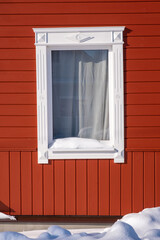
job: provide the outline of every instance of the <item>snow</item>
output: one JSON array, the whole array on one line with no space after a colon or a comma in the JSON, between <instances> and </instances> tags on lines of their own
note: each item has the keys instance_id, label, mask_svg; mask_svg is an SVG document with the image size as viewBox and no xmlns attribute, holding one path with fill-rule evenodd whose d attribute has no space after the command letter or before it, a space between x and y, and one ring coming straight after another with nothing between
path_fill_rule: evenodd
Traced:
<instances>
[{"instance_id":1,"label":"snow","mask_svg":"<svg viewBox=\"0 0 160 240\"><path fill-rule=\"evenodd\" d=\"M108 147L101 141L99 141L95 139L82 138L76 137L71 137L67 138L63 138L55 139L50 147L53 149L105 149Z\"/></svg>"},{"instance_id":2,"label":"snow","mask_svg":"<svg viewBox=\"0 0 160 240\"><path fill-rule=\"evenodd\" d=\"M110 228L89 230L84 229L78 230L67 230L58 226L51 226L46 230L35 231L19 233L15 232L0 232L0 240L29 240L33 239L40 240L54 240L52 239L61 240L92 240L96 239L103 240L156 240L160 239L160 207L156 208L151 208L145 209L141 212L137 213L133 213L126 215L121 219L115 222Z\"/></svg>"},{"instance_id":3,"label":"snow","mask_svg":"<svg viewBox=\"0 0 160 240\"><path fill-rule=\"evenodd\" d=\"M14 221L17 219L13 216L12 216L5 214L1 212L0 213L0 221L11 221L9 220Z\"/></svg>"}]
</instances>

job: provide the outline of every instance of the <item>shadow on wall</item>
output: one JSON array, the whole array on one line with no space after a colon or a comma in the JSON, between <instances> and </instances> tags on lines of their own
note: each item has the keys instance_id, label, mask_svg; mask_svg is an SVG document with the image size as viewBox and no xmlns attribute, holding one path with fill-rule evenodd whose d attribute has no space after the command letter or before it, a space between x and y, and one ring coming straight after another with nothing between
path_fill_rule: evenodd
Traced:
<instances>
[{"instance_id":1,"label":"shadow on wall","mask_svg":"<svg viewBox=\"0 0 160 240\"><path fill-rule=\"evenodd\" d=\"M126 71L127 71L126 66L127 52L126 50L129 45L128 46L127 40L129 33L133 31L132 30L127 28L125 28L124 33L124 39L123 54L123 58L124 62L123 60L124 66L123 65L124 69L123 71L124 75L124 122L125 136L124 134L125 142L125 149L127 145L126 132L126 114L127 116L126 109L127 102L126 99L126 82L128 81ZM127 163L127 155L126 153L125 163Z\"/></svg>"},{"instance_id":2,"label":"shadow on wall","mask_svg":"<svg viewBox=\"0 0 160 240\"><path fill-rule=\"evenodd\" d=\"M7 213L14 213L15 211L9 207L4 204L4 203L0 201L0 212Z\"/></svg>"}]
</instances>

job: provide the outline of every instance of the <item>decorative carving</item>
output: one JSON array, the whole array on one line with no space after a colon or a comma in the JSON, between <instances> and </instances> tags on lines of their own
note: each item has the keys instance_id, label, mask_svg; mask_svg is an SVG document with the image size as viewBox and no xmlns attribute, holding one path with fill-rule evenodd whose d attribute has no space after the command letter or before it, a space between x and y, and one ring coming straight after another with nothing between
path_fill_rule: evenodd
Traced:
<instances>
[{"instance_id":1,"label":"decorative carving","mask_svg":"<svg viewBox=\"0 0 160 240\"><path fill-rule=\"evenodd\" d=\"M95 37L91 36L81 33L74 33L76 34L68 35L66 38L70 39L68 40L72 40L72 41L80 43L85 42L94 38Z\"/></svg>"},{"instance_id":2,"label":"decorative carving","mask_svg":"<svg viewBox=\"0 0 160 240\"><path fill-rule=\"evenodd\" d=\"M40 43L46 43L46 33L38 33L37 36L37 42Z\"/></svg>"},{"instance_id":3,"label":"decorative carving","mask_svg":"<svg viewBox=\"0 0 160 240\"><path fill-rule=\"evenodd\" d=\"M113 40L114 42L118 42L122 41L122 33L120 32L113 32Z\"/></svg>"}]
</instances>

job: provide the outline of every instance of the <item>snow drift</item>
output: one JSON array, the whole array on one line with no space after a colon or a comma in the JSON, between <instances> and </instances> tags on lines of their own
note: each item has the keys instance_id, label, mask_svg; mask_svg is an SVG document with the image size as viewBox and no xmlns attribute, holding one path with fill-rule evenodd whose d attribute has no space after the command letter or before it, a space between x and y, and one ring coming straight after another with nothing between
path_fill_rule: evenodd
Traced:
<instances>
[{"instance_id":1,"label":"snow drift","mask_svg":"<svg viewBox=\"0 0 160 240\"><path fill-rule=\"evenodd\" d=\"M59 240L92 240L96 239L103 240L156 240L160 239L160 207L155 208L145 209L141 212L137 213L133 213L126 215L121 219L114 223L111 228L107 228L102 231L104 232L92 233L87 233L82 231L78 233L71 234L71 232L65 229L58 226L52 226L48 228L48 230L42 233L38 236L37 240L50 240L54 239ZM32 240L29 238L23 234L14 232L0 232L0 240Z\"/></svg>"}]
</instances>

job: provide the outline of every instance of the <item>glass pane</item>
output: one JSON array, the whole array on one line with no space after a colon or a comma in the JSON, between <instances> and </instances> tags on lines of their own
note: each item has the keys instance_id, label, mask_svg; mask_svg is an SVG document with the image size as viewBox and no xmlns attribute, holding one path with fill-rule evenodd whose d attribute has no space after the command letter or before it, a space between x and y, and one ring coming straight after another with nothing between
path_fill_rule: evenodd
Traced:
<instances>
[{"instance_id":1,"label":"glass pane","mask_svg":"<svg viewBox=\"0 0 160 240\"><path fill-rule=\"evenodd\" d=\"M53 94L53 133L54 139L61 138L73 137L88 138L100 140L109 140L109 108L108 85L108 50L70 50L66 51L52 51L52 72Z\"/></svg>"}]
</instances>

